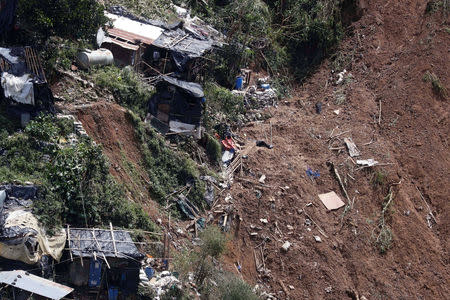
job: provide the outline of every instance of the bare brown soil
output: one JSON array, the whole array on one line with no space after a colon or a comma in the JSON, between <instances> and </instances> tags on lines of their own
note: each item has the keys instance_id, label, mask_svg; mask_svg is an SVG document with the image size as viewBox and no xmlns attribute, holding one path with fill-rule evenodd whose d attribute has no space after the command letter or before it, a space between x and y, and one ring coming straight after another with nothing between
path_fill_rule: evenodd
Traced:
<instances>
[{"instance_id":1,"label":"bare brown soil","mask_svg":"<svg viewBox=\"0 0 450 300\"><path fill-rule=\"evenodd\" d=\"M368 299L449 299L449 216L450 156L449 147L448 100L433 92L431 84L422 80L426 71L436 73L444 87L449 87L448 19L440 12L425 16L426 1L411 0L397 1L369 1L361 19L352 25L352 33L342 44L340 52L352 58L347 70L353 75L353 79L341 86L334 85L337 79L328 61L289 99L277 109L272 109L273 141L274 149L256 148L249 155L244 180L237 179L230 192L242 219L240 226L226 259L230 265L239 262L242 266L242 274L247 281L264 285L280 299L361 299L363 295ZM353 209L327 212L317 195L335 190L346 203L345 196L326 162L333 162L345 182L350 199L354 199ZM378 223L390 186L394 191L393 205L387 210L385 221L394 234L391 248L382 255L375 241L379 231ZM344 146L343 137L351 137L361 152L359 159L373 158L385 165L360 170L349 157L346 149L330 150ZM251 124L240 131L239 135L247 138L247 145L253 144L255 139L267 139L269 119L264 125ZM265 268L271 272L268 276L256 271L255 258L262 264L259 244L263 248ZM429 228L427 221L428 207L420 197L421 192L438 222ZM320 179L310 180L305 172L308 167L320 171ZM266 175L265 185L248 183L248 179L256 183L262 174ZM286 240L293 244L286 253L279 249ZM374 183L377 174L388 175L379 185ZM336 104L336 94L345 94L345 99L341 105ZM315 105L318 101L323 104L322 114L316 114ZM317 225L305 226L306 218L314 220ZM316 242L313 236L320 236L322 242ZM261 223L260 218L267 218L268 224ZM250 232L258 232L257 237L251 237ZM263 193L259 200L256 190ZM332 112L339 109L339 116ZM381 119L379 112L381 101Z\"/></svg>"}]
</instances>

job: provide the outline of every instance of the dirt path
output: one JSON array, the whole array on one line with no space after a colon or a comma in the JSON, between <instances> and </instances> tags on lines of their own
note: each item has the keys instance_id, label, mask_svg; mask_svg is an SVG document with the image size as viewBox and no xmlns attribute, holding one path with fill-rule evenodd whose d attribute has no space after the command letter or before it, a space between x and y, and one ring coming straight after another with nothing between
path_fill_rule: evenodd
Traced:
<instances>
[{"instance_id":1,"label":"dirt path","mask_svg":"<svg viewBox=\"0 0 450 300\"><path fill-rule=\"evenodd\" d=\"M231 194L243 220L227 259L230 264L239 261L242 265L244 278L251 282L265 285L281 299L344 299L364 296L368 299L445 299L449 293L449 277L448 256L450 154L448 150L449 125L448 120L448 100L434 93L429 82L423 80L426 71L434 72L441 80L444 87L448 87L449 54L448 49L450 39L441 13L430 16L424 15L426 2L412 1L371 1L362 19L354 24L353 35L342 44L342 52L353 59L347 70L354 76L342 85L335 85L337 77L332 74L328 62L294 96L272 113L274 149L258 148L250 153L244 178L257 182L262 174L266 175L265 186L239 181L232 187ZM327 212L316 195L334 190L346 202L345 197L327 165L328 161L334 163L346 183L348 194L355 201L352 209ZM391 184L401 182L393 186L394 196L393 204L387 211L385 220L394 235L390 250L381 255L375 242L382 209ZM330 150L346 146L343 142L344 137L351 137L361 152L359 159L373 158L386 165L360 170L349 157L346 149ZM248 143L266 138L259 124L252 124L241 130L240 135L248 137ZM259 246L261 244L267 273L256 271L254 255L262 263ZM438 222L429 228L427 220L428 209L420 194L422 193ZM320 171L321 176L313 181L305 174L308 167ZM286 253L279 249L286 240L293 244ZM322 114L316 114L314 105L318 102L322 102ZM314 220L317 225L308 225L307 219ZM316 242L314 236L319 236L323 242ZM268 220L267 224L260 222L264 218ZM268 121L262 126L268 128ZM381 100L381 119L379 112ZM251 237L253 231L257 236Z\"/></svg>"}]
</instances>

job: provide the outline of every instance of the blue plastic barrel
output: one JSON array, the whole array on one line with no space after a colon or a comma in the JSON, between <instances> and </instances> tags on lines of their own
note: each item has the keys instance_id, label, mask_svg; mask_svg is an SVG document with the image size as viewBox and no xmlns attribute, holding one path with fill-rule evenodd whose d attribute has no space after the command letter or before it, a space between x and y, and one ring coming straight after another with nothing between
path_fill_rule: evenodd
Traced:
<instances>
[{"instance_id":1,"label":"blue plastic barrel","mask_svg":"<svg viewBox=\"0 0 450 300\"><path fill-rule=\"evenodd\" d=\"M235 86L236 90L241 90L243 87L243 78L242 76L238 76L236 79L236 81Z\"/></svg>"}]
</instances>

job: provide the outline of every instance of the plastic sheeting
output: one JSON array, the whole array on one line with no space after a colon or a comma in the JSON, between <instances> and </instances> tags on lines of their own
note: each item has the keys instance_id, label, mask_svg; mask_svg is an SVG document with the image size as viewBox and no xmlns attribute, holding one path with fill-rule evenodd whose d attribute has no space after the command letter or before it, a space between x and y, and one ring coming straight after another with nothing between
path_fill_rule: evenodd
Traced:
<instances>
[{"instance_id":1,"label":"plastic sheeting","mask_svg":"<svg viewBox=\"0 0 450 300\"><path fill-rule=\"evenodd\" d=\"M70 228L69 244L73 255L83 257L93 257L93 253L96 252L98 256L102 253L107 257L116 257L115 248L117 251L117 258L129 259L130 258L140 260L144 258L143 254L139 252L137 248L133 242L129 233L125 231L113 230L114 238L113 240L110 230L92 229L74 229Z\"/></svg>"},{"instance_id":2,"label":"plastic sheeting","mask_svg":"<svg viewBox=\"0 0 450 300\"><path fill-rule=\"evenodd\" d=\"M7 98L11 98L17 102L30 105L35 105L34 96L34 86L33 81L27 73L22 76L18 77L8 73L4 72L1 77L1 85L4 91L4 96Z\"/></svg>"},{"instance_id":3,"label":"plastic sheeting","mask_svg":"<svg viewBox=\"0 0 450 300\"><path fill-rule=\"evenodd\" d=\"M35 264L40 261L43 256L48 255L59 262L65 245L66 239L65 231L61 229L53 236L48 236L45 229L39 225L37 218L32 214L31 209L32 201L36 196L37 189L33 186L2 186L1 189L6 192L6 198L0 212L0 256L12 260L20 261L29 264Z\"/></svg>"}]
</instances>

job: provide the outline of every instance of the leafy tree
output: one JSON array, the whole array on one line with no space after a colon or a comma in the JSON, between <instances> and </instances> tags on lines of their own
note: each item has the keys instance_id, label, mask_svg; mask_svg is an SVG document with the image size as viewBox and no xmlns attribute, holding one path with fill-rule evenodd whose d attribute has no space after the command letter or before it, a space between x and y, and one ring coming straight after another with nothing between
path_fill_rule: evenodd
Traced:
<instances>
[{"instance_id":1,"label":"leafy tree","mask_svg":"<svg viewBox=\"0 0 450 300\"><path fill-rule=\"evenodd\" d=\"M44 38L54 34L62 37L73 38L87 38L94 35L97 31L99 27L103 26L107 22L107 18L103 15L104 7L95 0L20 0L18 7L18 18L21 24L27 28L42 35Z\"/></svg>"}]
</instances>

